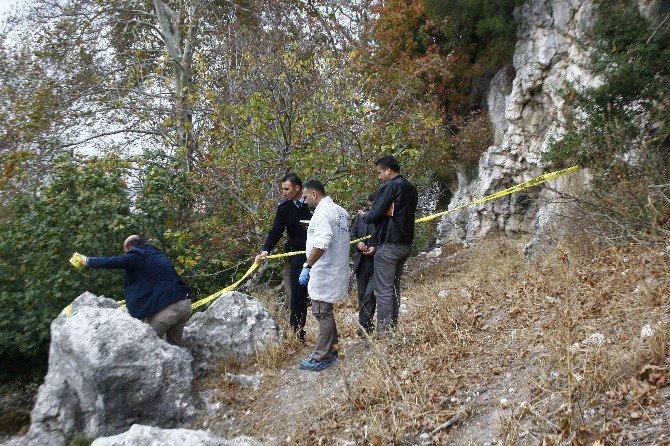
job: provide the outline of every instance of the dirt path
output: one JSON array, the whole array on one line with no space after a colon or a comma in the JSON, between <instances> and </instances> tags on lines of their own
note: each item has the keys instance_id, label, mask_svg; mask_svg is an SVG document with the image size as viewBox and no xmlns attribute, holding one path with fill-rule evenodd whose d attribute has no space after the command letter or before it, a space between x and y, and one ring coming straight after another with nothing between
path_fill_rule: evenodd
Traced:
<instances>
[{"instance_id":1,"label":"dirt path","mask_svg":"<svg viewBox=\"0 0 670 446\"><path fill-rule=\"evenodd\" d=\"M347 397L347 388L357 380L356 364L369 354L369 344L355 336L352 321L352 309L345 306L338 318L338 328L341 332L339 349L340 357L334 366L321 372L302 371L296 368L297 364L311 354L317 331L314 320L307 320L307 344L291 343L279 367L262 369L256 365L237 370L239 374L262 373L262 385L255 390L213 378L201 383L200 393L209 401L210 410L204 409L199 425L226 437L241 435L255 436L271 444L293 444L302 440L296 436L304 432L309 423L334 407L333 401ZM347 444L344 440L338 444Z\"/></svg>"}]
</instances>

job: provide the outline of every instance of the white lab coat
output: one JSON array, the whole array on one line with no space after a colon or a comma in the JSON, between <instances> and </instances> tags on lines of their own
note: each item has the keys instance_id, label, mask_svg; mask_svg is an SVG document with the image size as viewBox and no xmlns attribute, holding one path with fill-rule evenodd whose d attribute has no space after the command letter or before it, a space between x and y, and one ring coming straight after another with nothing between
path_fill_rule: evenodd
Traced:
<instances>
[{"instance_id":1,"label":"white lab coat","mask_svg":"<svg viewBox=\"0 0 670 446\"><path fill-rule=\"evenodd\" d=\"M308 286L309 297L313 300L334 303L345 298L348 294L349 276L349 216L345 209L334 203L331 197L325 196L318 204L311 219L307 230L306 253L308 259L313 248L325 249L324 253L311 268Z\"/></svg>"}]
</instances>

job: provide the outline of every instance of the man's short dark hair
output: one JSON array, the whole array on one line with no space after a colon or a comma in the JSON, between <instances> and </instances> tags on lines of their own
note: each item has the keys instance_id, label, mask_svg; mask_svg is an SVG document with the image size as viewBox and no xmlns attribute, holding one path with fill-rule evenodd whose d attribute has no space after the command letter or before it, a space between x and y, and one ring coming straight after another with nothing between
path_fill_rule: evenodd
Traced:
<instances>
[{"instance_id":1,"label":"man's short dark hair","mask_svg":"<svg viewBox=\"0 0 670 446\"><path fill-rule=\"evenodd\" d=\"M400 166L396 158L390 155L387 155L382 157L376 161L375 166L380 166L384 169L390 168L392 170L397 173L400 173Z\"/></svg>"},{"instance_id":2,"label":"man's short dark hair","mask_svg":"<svg viewBox=\"0 0 670 446\"><path fill-rule=\"evenodd\" d=\"M300 178L297 174L290 172L292 173L288 173L281 179L281 183L288 181L290 181L293 185L297 185L302 188L303 186L302 180Z\"/></svg>"},{"instance_id":3,"label":"man's short dark hair","mask_svg":"<svg viewBox=\"0 0 670 446\"><path fill-rule=\"evenodd\" d=\"M315 191L319 193L319 195L325 196L326 194L325 187L319 180L313 179L308 181L304 184L304 189L307 190L311 190Z\"/></svg>"}]
</instances>

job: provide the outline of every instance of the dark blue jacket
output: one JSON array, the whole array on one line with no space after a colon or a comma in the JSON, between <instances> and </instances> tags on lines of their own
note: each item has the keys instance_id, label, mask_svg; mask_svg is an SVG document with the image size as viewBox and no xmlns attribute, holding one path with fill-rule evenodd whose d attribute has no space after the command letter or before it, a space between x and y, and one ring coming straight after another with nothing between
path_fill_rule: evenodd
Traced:
<instances>
[{"instance_id":1,"label":"dark blue jacket","mask_svg":"<svg viewBox=\"0 0 670 446\"><path fill-rule=\"evenodd\" d=\"M191 290L177 273L167 255L159 249L149 244L143 244L133 248L122 256L108 257L89 257L87 266L92 268L125 269L125 293L126 305L131 316L140 319L153 315L174 302L187 298Z\"/></svg>"},{"instance_id":2,"label":"dark blue jacket","mask_svg":"<svg viewBox=\"0 0 670 446\"><path fill-rule=\"evenodd\" d=\"M285 229L288 237L285 246L286 251L302 250L306 250L307 229L300 224L300 220L311 220L312 214L307 205L303 203L299 209L290 199L285 199L279 203L276 213L273 225L267 236L265 243L263 246L263 251L271 252L283 234Z\"/></svg>"}]
</instances>

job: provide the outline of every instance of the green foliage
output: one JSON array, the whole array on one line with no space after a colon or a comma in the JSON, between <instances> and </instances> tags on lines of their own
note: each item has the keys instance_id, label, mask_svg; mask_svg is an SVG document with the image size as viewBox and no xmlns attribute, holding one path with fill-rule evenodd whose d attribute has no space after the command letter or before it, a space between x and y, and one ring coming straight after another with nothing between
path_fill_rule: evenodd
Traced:
<instances>
[{"instance_id":1,"label":"green foliage","mask_svg":"<svg viewBox=\"0 0 670 446\"><path fill-rule=\"evenodd\" d=\"M567 98L573 106L567 133L560 143L554 145L545 159L566 164L577 163L604 171L615 163L623 161L633 149L648 150L666 141L670 132L670 117L667 101L670 90L670 24L667 20L659 24L649 23L640 15L635 5L628 2L601 2L599 18L591 33L595 46L590 68L601 81L599 85L568 93Z\"/></svg>"},{"instance_id":2,"label":"green foliage","mask_svg":"<svg viewBox=\"0 0 670 446\"><path fill-rule=\"evenodd\" d=\"M379 104L379 124L395 132L395 144L405 145L409 151L423 151L422 159L428 160L434 175L452 177L455 163L469 164L480 156L491 138L490 133L479 139L469 137L483 126L477 123L474 128L466 129L473 123L472 114L479 115L482 96L495 72L510 62L516 39L516 24L512 13L519 1L469 0L444 1L436 0L390 0L379 7L379 17L371 23L373 41L359 59L363 69L372 79L368 90L373 101ZM460 133L467 129L465 138Z\"/></svg>"},{"instance_id":3,"label":"green foliage","mask_svg":"<svg viewBox=\"0 0 670 446\"><path fill-rule=\"evenodd\" d=\"M239 244L234 238L225 237L226 243L218 242L235 220L231 218L221 219L211 219L212 209L219 209L222 203L218 198L208 202L203 195L202 183L198 179L200 175L188 171L182 159L168 156L159 152L147 152L136 160L137 175L133 181L137 183L137 195L133 214L139 227L139 232L148 240L166 252L173 262L176 269L187 281L194 292L196 299L207 295L229 284L233 276L220 272L232 264L230 260L235 258L236 253L233 247Z\"/></svg>"},{"instance_id":4,"label":"green foliage","mask_svg":"<svg viewBox=\"0 0 670 446\"><path fill-rule=\"evenodd\" d=\"M391 3L377 27L377 43L362 49L352 33L343 38L349 26L335 23L340 13L318 15L335 5L325 2L242 2L241 9L229 3L170 2L176 12L164 34L183 31L175 50L156 37L154 10L161 2L71 0L67 15L48 2L37 0L25 20L24 45L0 47L0 161L0 305L0 362L4 368L30 358L44 359L50 320L84 289L118 299L123 298L121 271L75 272L66 261L74 250L90 255L115 255L127 234L138 233L165 250L194 291L197 300L237 280L259 250L280 199L279 179L288 171L323 180L334 199L353 213L361 199L379 187L372 162L381 154L394 154L422 194L429 189L435 176L451 169L451 154L472 160L486 144L485 127L452 113L470 97L472 76L494 59L485 54L510 27L493 12L477 15L474 7L466 13L457 8L447 11L469 27L467 40L443 27L444 17L426 16L421 1ZM81 147L101 153L126 146L139 156L80 159L54 155ZM366 61L378 42L385 51ZM172 57L181 51L183 58L177 63ZM363 7L365 24L371 12ZM449 44L458 50L452 58ZM456 128L460 137L450 139Z\"/></svg>"},{"instance_id":5,"label":"green foliage","mask_svg":"<svg viewBox=\"0 0 670 446\"><path fill-rule=\"evenodd\" d=\"M79 160L66 156L57 159L46 186L34 192L25 192L9 204L14 216L0 221L0 365L0 376L19 361L39 357L45 353L49 336L49 325L52 319L79 294L86 290L120 300L123 296L119 272L101 271L90 275L77 272L67 262L73 251L94 255L113 255L120 252L123 237L134 228L124 177L127 165L114 155L108 157Z\"/></svg>"},{"instance_id":6,"label":"green foliage","mask_svg":"<svg viewBox=\"0 0 670 446\"><path fill-rule=\"evenodd\" d=\"M445 53L452 51L461 51L469 48L473 57L480 60L476 62L486 68L496 68L510 60L514 48L515 40L516 24L513 18L514 8L523 2L516 0L457 0L453 1L435 0L423 0L427 15L438 24L435 37Z\"/></svg>"},{"instance_id":7,"label":"green foliage","mask_svg":"<svg viewBox=\"0 0 670 446\"><path fill-rule=\"evenodd\" d=\"M566 95L572 106L566 133L560 142L554 144L544 159L564 165L580 164L591 168L593 175L593 187L591 191L594 210L586 216L595 220L588 225L595 231L623 233L628 238L666 243L670 227L670 202L667 195L667 186L670 181L670 77L670 25L667 14L655 23L650 23L641 16L634 1L600 2L599 17L590 35L595 47L589 67L599 79L599 84L576 91L571 91Z\"/></svg>"},{"instance_id":8,"label":"green foliage","mask_svg":"<svg viewBox=\"0 0 670 446\"><path fill-rule=\"evenodd\" d=\"M69 444L69 446L90 446L95 439L84 434L79 433L81 434L76 434L72 439Z\"/></svg>"},{"instance_id":9,"label":"green foliage","mask_svg":"<svg viewBox=\"0 0 670 446\"><path fill-rule=\"evenodd\" d=\"M140 231L145 237L157 240L164 246L169 245L165 239L165 234L167 230L179 231L188 227L191 222L191 210L195 202L198 192L197 188L189 174L182 159L167 156L159 152L147 152L136 160L138 191L135 203L137 217L142 224Z\"/></svg>"},{"instance_id":10,"label":"green foliage","mask_svg":"<svg viewBox=\"0 0 670 446\"><path fill-rule=\"evenodd\" d=\"M318 178L325 182L327 189L342 206L350 207L376 187L370 146L374 143L369 106L365 105L366 97L355 77L333 51L316 46L300 46L292 42L272 42L277 46L271 51L255 46L244 49L232 77L245 80L245 94L233 95L214 89L204 94L211 102L210 113L211 121L205 144L212 148L201 164L197 180L201 191L197 234L211 234L210 242L202 244L201 261L194 269L193 274L213 274L212 268L226 269L242 261L249 262L251 255L259 251L265 234L271 226L277 203L280 199L279 180L288 171L296 171L303 179Z\"/></svg>"}]
</instances>

